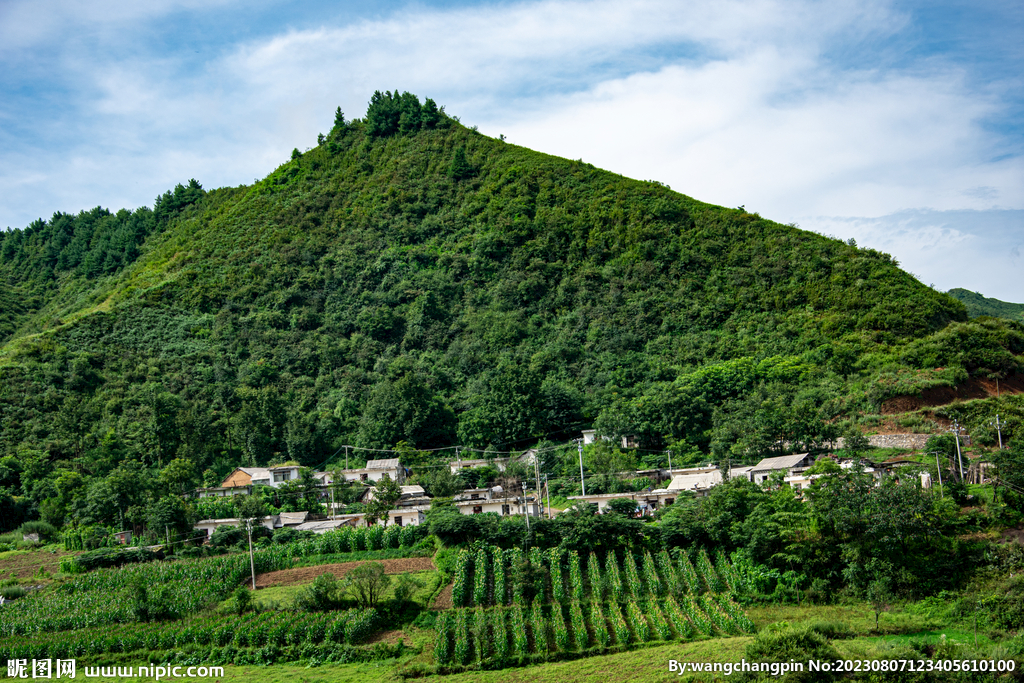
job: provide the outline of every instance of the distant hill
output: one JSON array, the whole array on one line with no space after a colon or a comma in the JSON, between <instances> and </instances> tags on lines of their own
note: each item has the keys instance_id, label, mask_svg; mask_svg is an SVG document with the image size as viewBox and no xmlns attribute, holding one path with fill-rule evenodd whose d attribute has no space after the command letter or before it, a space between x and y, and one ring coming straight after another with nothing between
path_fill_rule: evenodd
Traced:
<instances>
[{"instance_id":1,"label":"distant hill","mask_svg":"<svg viewBox=\"0 0 1024 683\"><path fill-rule=\"evenodd\" d=\"M1005 302L997 299L985 297L979 293L960 288L954 288L947 293L965 304L968 314L972 318L983 316L990 316L1024 322L1024 304Z\"/></svg>"},{"instance_id":2,"label":"distant hill","mask_svg":"<svg viewBox=\"0 0 1024 683\"><path fill-rule=\"evenodd\" d=\"M61 214L0 236L0 457L13 455L24 475L0 479L0 486L20 486L41 506L53 493L31 482L52 470L100 476L131 460L156 469L179 457L197 473L288 459L319 467L347 444L384 449L403 441L416 447L525 448L541 439L564 440L593 424L604 433L636 436L646 449L671 448L679 460L739 454L750 460L782 443L825 444L849 418L873 411L888 397L1024 369L1024 325L1004 320L970 321L963 303L919 283L885 254L777 223L745 210L708 205L655 182L637 180L486 137L410 94L377 93L364 120L346 121L339 111L335 127L310 151L297 151L273 173L250 186L206 190L194 181L163 194L153 208ZM567 455L566 477L579 469ZM611 460L596 469L623 470Z\"/></svg>"}]
</instances>

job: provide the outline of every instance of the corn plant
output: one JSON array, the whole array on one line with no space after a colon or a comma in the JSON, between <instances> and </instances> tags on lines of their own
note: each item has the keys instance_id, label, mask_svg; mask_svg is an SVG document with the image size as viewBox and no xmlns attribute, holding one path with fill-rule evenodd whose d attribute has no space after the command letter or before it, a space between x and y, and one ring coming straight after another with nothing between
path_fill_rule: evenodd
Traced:
<instances>
[{"instance_id":1,"label":"corn plant","mask_svg":"<svg viewBox=\"0 0 1024 683\"><path fill-rule=\"evenodd\" d=\"M722 633L728 635L738 635L741 631L732 618L721 609L709 593L699 597L699 604L716 628Z\"/></svg>"},{"instance_id":2,"label":"corn plant","mask_svg":"<svg viewBox=\"0 0 1024 683\"><path fill-rule=\"evenodd\" d=\"M734 592L738 590L740 579L738 573L722 549L718 549L715 554L715 566L718 572L726 586L727 590Z\"/></svg>"},{"instance_id":3,"label":"corn plant","mask_svg":"<svg viewBox=\"0 0 1024 683\"><path fill-rule=\"evenodd\" d=\"M379 550L383 548L384 527L378 525L374 525L367 528L366 535L366 544L368 550Z\"/></svg>"},{"instance_id":4,"label":"corn plant","mask_svg":"<svg viewBox=\"0 0 1024 683\"><path fill-rule=\"evenodd\" d=\"M643 558L643 580L647 587L647 591L653 596L657 596L662 594L662 584L658 576L654 560L649 551L645 551Z\"/></svg>"},{"instance_id":5,"label":"corn plant","mask_svg":"<svg viewBox=\"0 0 1024 683\"><path fill-rule=\"evenodd\" d=\"M550 549L548 552L552 590L552 599L560 604L566 601L566 594L561 562L563 551L559 548L555 547Z\"/></svg>"},{"instance_id":6,"label":"corn plant","mask_svg":"<svg viewBox=\"0 0 1024 683\"><path fill-rule=\"evenodd\" d=\"M681 582L684 586L684 592L697 594L702 591L702 585L698 577L695 569L686 553L682 549L676 548L675 552L677 556L677 564Z\"/></svg>"},{"instance_id":7,"label":"corn plant","mask_svg":"<svg viewBox=\"0 0 1024 683\"><path fill-rule=\"evenodd\" d=\"M434 631L438 634L434 636L434 661L440 665L446 665L452 658L452 615L448 612L441 612L434 623Z\"/></svg>"},{"instance_id":8,"label":"corn plant","mask_svg":"<svg viewBox=\"0 0 1024 683\"><path fill-rule=\"evenodd\" d=\"M471 652L471 643L468 630L468 610L464 609L456 610L454 630L455 641L454 648L454 657L456 662L464 664L469 663Z\"/></svg>"},{"instance_id":9,"label":"corn plant","mask_svg":"<svg viewBox=\"0 0 1024 683\"><path fill-rule=\"evenodd\" d=\"M521 605L517 604L512 606L510 613L514 655L525 656L529 654L528 636L525 619Z\"/></svg>"},{"instance_id":10,"label":"corn plant","mask_svg":"<svg viewBox=\"0 0 1024 683\"><path fill-rule=\"evenodd\" d=\"M502 662L508 658L509 650L508 633L505 620L505 611L501 608L496 608L491 610L492 630L492 642L494 650L494 656L497 661Z\"/></svg>"},{"instance_id":11,"label":"corn plant","mask_svg":"<svg viewBox=\"0 0 1024 683\"><path fill-rule=\"evenodd\" d=\"M596 597L598 601L603 600L603 579L601 569L597 558L594 552L590 552L587 563L587 570L590 586L591 595Z\"/></svg>"},{"instance_id":12,"label":"corn plant","mask_svg":"<svg viewBox=\"0 0 1024 683\"><path fill-rule=\"evenodd\" d=\"M578 552L575 549L569 552L569 576L572 600L584 600L584 584Z\"/></svg>"},{"instance_id":13,"label":"corn plant","mask_svg":"<svg viewBox=\"0 0 1024 683\"><path fill-rule=\"evenodd\" d=\"M545 622L542 609L542 598L535 598L532 604L530 613L531 629L534 643L533 650L535 653L542 654L546 653L548 648L547 636Z\"/></svg>"},{"instance_id":14,"label":"corn plant","mask_svg":"<svg viewBox=\"0 0 1024 683\"><path fill-rule=\"evenodd\" d=\"M489 554L486 549L481 547L477 550L475 558L474 569L473 604L478 605L484 605L488 604L488 566Z\"/></svg>"},{"instance_id":15,"label":"corn plant","mask_svg":"<svg viewBox=\"0 0 1024 683\"><path fill-rule=\"evenodd\" d=\"M478 607L474 610L473 621L473 635L476 658L478 662L488 658L490 649L489 644L487 614L482 607Z\"/></svg>"},{"instance_id":16,"label":"corn plant","mask_svg":"<svg viewBox=\"0 0 1024 683\"><path fill-rule=\"evenodd\" d=\"M627 610L628 620L634 634L638 642L646 642L651 639L650 628L645 616L634 599L627 602Z\"/></svg>"},{"instance_id":17,"label":"corn plant","mask_svg":"<svg viewBox=\"0 0 1024 683\"><path fill-rule=\"evenodd\" d=\"M569 634L563 617L561 604L557 602L551 604L551 618L552 628L554 635L556 649L560 651L567 651L569 646Z\"/></svg>"},{"instance_id":18,"label":"corn plant","mask_svg":"<svg viewBox=\"0 0 1024 683\"><path fill-rule=\"evenodd\" d=\"M492 549L492 560L494 595L493 599L495 605L503 605L507 604L506 574L505 559L505 551L495 545Z\"/></svg>"},{"instance_id":19,"label":"corn plant","mask_svg":"<svg viewBox=\"0 0 1024 683\"><path fill-rule=\"evenodd\" d=\"M668 595L679 595L682 591L682 586L676 569L672 562L671 558L667 551L663 550L657 554L657 562L658 568L665 580L666 591Z\"/></svg>"},{"instance_id":20,"label":"corn plant","mask_svg":"<svg viewBox=\"0 0 1024 683\"><path fill-rule=\"evenodd\" d=\"M721 592L725 590L725 586L715 569L708 556L704 548L701 548L697 555L697 567L706 586L708 591L715 593Z\"/></svg>"},{"instance_id":21,"label":"corn plant","mask_svg":"<svg viewBox=\"0 0 1024 683\"><path fill-rule=\"evenodd\" d=\"M688 596L682 599L681 604L683 611L690 620L698 633L704 635L712 635L713 631L713 624L707 616L694 601L693 596Z\"/></svg>"},{"instance_id":22,"label":"corn plant","mask_svg":"<svg viewBox=\"0 0 1024 683\"><path fill-rule=\"evenodd\" d=\"M666 615L677 635L681 639L691 639L695 634L693 625L685 615L679 606L674 597L670 596L666 599L665 605L666 607Z\"/></svg>"},{"instance_id":23,"label":"corn plant","mask_svg":"<svg viewBox=\"0 0 1024 683\"><path fill-rule=\"evenodd\" d=\"M544 601L546 589L543 572L541 571L543 567L543 554L539 547L534 547L530 549L529 558L529 563L534 570L534 586L532 587L535 595Z\"/></svg>"},{"instance_id":24,"label":"corn plant","mask_svg":"<svg viewBox=\"0 0 1024 683\"><path fill-rule=\"evenodd\" d=\"M725 594L716 596L717 603L733 620L741 631L745 633L753 633L757 630L753 623L739 605L727 596Z\"/></svg>"},{"instance_id":25,"label":"corn plant","mask_svg":"<svg viewBox=\"0 0 1024 683\"><path fill-rule=\"evenodd\" d=\"M461 549L456 557L453 583L452 594L453 605L456 607L461 607L465 605L469 570L470 555L468 550Z\"/></svg>"},{"instance_id":26,"label":"corn plant","mask_svg":"<svg viewBox=\"0 0 1024 683\"><path fill-rule=\"evenodd\" d=\"M635 598L643 596L643 590L638 571L633 555L629 552L625 552L623 561L625 572L627 594Z\"/></svg>"},{"instance_id":27,"label":"corn plant","mask_svg":"<svg viewBox=\"0 0 1024 683\"><path fill-rule=\"evenodd\" d=\"M622 580L618 565L616 553L610 550L606 556L605 565L606 580L609 596L612 601L618 601L622 599L624 591Z\"/></svg>"},{"instance_id":28,"label":"corn plant","mask_svg":"<svg viewBox=\"0 0 1024 683\"><path fill-rule=\"evenodd\" d=\"M630 634L629 629L622 615L621 609L617 603L611 602L608 606L608 612L617 644L622 645L628 644L630 640Z\"/></svg>"},{"instance_id":29,"label":"corn plant","mask_svg":"<svg viewBox=\"0 0 1024 683\"><path fill-rule=\"evenodd\" d=\"M672 640L672 631L666 618L656 600L650 600L645 607L644 612L653 627L654 634L661 640Z\"/></svg>"},{"instance_id":30,"label":"corn plant","mask_svg":"<svg viewBox=\"0 0 1024 683\"><path fill-rule=\"evenodd\" d=\"M385 529L382 536L382 544L383 548L398 548L400 543L402 528L393 524Z\"/></svg>"},{"instance_id":31,"label":"corn plant","mask_svg":"<svg viewBox=\"0 0 1024 683\"><path fill-rule=\"evenodd\" d=\"M611 637L605 617L604 612L600 598L596 596L592 598L590 606L590 621L596 643L602 648L607 648L611 642Z\"/></svg>"},{"instance_id":32,"label":"corn plant","mask_svg":"<svg viewBox=\"0 0 1024 683\"><path fill-rule=\"evenodd\" d=\"M575 646L578 651L583 651L589 646L589 637L586 626L582 609L579 601L573 600L570 604L570 621L572 628Z\"/></svg>"},{"instance_id":33,"label":"corn plant","mask_svg":"<svg viewBox=\"0 0 1024 683\"><path fill-rule=\"evenodd\" d=\"M523 571L524 553L518 546L507 551L507 562L510 568L512 600L515 604L526 605Z\"/></svg>"}]
</instances>

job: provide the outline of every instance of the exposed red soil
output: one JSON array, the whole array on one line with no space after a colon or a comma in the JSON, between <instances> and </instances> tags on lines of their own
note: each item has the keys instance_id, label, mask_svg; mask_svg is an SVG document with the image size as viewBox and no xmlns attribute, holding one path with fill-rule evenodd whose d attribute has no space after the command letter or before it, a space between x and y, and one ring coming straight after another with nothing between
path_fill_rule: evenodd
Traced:
<instances>
[{"instance_id":1,"label":"exposed red soil","mask_svg":"<svg viewBox=\"0 0 1024 683\"><path fill-rule=\"evenodd\" d=\"M907 395L893 397L882 403L881 414L897 414L915 411L925 407L932 407L946 405L956 400L962 400L988 398L1003 394L1017 394L1024 393L1024 376L1017 373L999 381L992 379L974 378L954 387L936 387L923 390L920 397Z\"/></svg>"},{"instance_id":2,"label":"exposed red soil","mask_svg":"<svg viewBox=\"0 0 1024 683\"><path fill-rule=\"evenodd\" d=\"M316 577L326 573L333 573L336 577L340 577L367 561L355 561L342 563L329 564L275 571L256 575L256 589L274 586L283 586L298 585L312 582ZM386 574L398 574L406 572L428 571L436 569L430 557L389 559L379 560L368 560L384 564Z\"/></svg>"},{"instance_id":3,"label":"exposed red soil","mask_svg":"<svg viewBox=\"0 0 1024 683\"><path fill-rule=\"evenodd\" d=\"M388 630L376 634L366 642L369 644L381 643L394 644L406 636L402 630Z\"/></svg>"}]
</instances>

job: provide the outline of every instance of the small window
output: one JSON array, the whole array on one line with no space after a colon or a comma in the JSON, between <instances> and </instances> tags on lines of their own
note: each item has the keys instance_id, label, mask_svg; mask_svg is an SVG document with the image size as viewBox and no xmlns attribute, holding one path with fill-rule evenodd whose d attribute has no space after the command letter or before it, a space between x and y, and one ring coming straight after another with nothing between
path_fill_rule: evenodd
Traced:
<instances>
[{"instance_id":1,"label":"small window","mask_svg":"<svg viewBox=\"0 0 1024 683\"><path fill-rule=\"evenodd\" d=\"M665 504L666 506L671 505L674 503L674 499L672 498L668 498L665 500Z\"/></svg>"},{"instance_id":2,"label":"small window","mask_svg":"<svg viewBox=\"0 0 1024 683\"><path fill-rule=\"evenodd\" d=\"M476 500L479 499L479 494L475 494L475 493L470 495L472 500Z\"/></svg>"},{"instance_id":3,"label":"small window","mask_svg":"<svg viewBox=\"0 0 1024 683\"><path fill-rule=\"evenodd\" d=\"M482 506L473 506L472 510L474 514L481 514L482 512Z\"/></svg>"},{"instance_id":4,"label":"small window","mask_svg":"<svg viewBox=\"0 0 1024 683\"><path fill-rule=\"evenodd\" d=\"M510 506L508 505L502 505L502 515L509 515L510 513Z\"/></svg>"},{"instance_id":5,"label":"small window","mask_svg":"<svg viewBox=\"0 0 1024 683\"><path fill-rule=\"evenodd\" d=\"M368 475L367 473L363 473L361 474L360 475L360 481L367 481L368 479Z\"/></svg>"},{"instance_id":6,"label":"small window","mask_svg":"<svg viewBox=\"0 0 1024 683\"><path fill-rule=\"evenodd\" d=\"M394 522L397 526L401 527L402 525L402 518L403 517L399 516L394 518Z\"/></svg>"}]
</instances>

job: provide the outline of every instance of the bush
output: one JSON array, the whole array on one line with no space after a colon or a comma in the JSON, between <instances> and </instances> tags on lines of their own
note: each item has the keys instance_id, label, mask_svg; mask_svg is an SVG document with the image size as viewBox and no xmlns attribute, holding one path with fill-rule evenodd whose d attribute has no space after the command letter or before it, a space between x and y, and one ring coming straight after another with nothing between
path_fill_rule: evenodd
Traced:
<instances>
[{"instance_id":1,"label":"bush","mask_svg":"<svg viewBox=\"0 0 1024 683\"><path fill-rule=\"evenodd\" d=\"M295 599L295 608L300 611L311 612L321 612L337 608L341 602L341 593L344 589L331 572L317 576L314 582L299 592Z\"/></svg>"},{"instance_id":2,"label":"bush","mask_svg":"<svg viewBox=\"0 0 1024 683\"><path fill-rule=\"evenodd\" d=\"M7 600L15 599L26 596L27 590L19 586L6 586L0 589L0 596Z\"/></svg>"},{"instance_id":3,"label":"bush","mask_svg":"<svg viewBox=\"0 0 1024 683\"><path fill-rule=\"evenodd\" d=\"M144 548L129 548L123 549L105 548L84 553L75 557L72 561L71 573L85 572L100 568L113 567L118 567L128 564L147 562L163 558L161 553L154 552Z\"/></svg>"},{"instance_id":4,"label":"bush","mask_svg":"<svg viewBox=\"0 0 1024 683\"><path fill-rule=\"evenodd\" d=\"M38 534L40 541L44 543L51 543L58 539L59 533L57 529L52 525L43 521L32 521L24 523L17 531L19 540L25 535L30 534Z\"/></svg>"},{"instance_id":5,"label":"bush","mask_svg":"<svg viewBox=\"0 0 1024 683\"><path fill-rule=\"evenodd\" d=\"M813 630L788 628L783 630L761 631L745 649L745 659L750 662L774 663L795 661L806 662L810 660L833 661L839 658L839 654L828 642L825 636ZM789 672L786 676L786 681L829 681L836 680L837 676L834 672L805 672ZM761 680L752 671L740 676L741 681Z\"/></svg>"}]
</instances>

